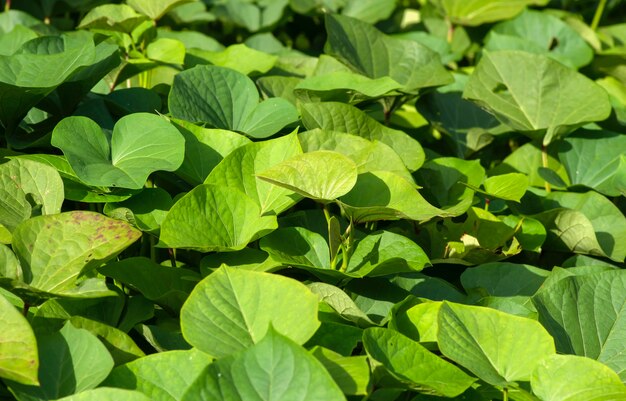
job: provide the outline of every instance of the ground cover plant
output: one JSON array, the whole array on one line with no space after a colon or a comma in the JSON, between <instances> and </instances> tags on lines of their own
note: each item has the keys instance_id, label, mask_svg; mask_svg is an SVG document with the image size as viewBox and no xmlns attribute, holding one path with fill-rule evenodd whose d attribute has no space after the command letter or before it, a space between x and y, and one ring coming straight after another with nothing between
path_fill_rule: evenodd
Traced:
<instances>
[{"instance_id":1,"label":"ground cover plant","mask_svg":"<svg viewBox=\"0 0 626 401\"><path fill-rule=\"evenodd\" d=\"M593 401L626 400L626 26L626 4L620 0L203 0L3 0L0 27L0 400L312 401L419 401L440 400Z\"/></svg>"}]
</instances>

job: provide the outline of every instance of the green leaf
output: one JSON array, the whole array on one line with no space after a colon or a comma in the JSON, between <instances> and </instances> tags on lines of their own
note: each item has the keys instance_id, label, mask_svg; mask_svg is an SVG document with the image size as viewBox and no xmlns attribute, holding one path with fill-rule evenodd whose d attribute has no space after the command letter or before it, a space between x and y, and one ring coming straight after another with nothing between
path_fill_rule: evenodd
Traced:
<instances>
[{"instance_id":1,"label":"green leaf","mask_svg":"<svg viewBox=\"0 0 626 401\"><path fill-rule=\"evenodd\" d=\"M261 209L261 214L280 213L291 207L300 200L300 196L289 190L258 179L257 174L295 156L303 153L295 133L281 137L265 141L251 143L235 150L221 161L208 176L204 183L236 188L243 192L255 201Z\"/></svg>"},{"instance_id":2,"label":"green leaf","mask_svg":"<svg viewBox=\"0 0 626 401\"><path fill-rule=\"evenodd\" d=\"M517 173L510 173L508 174L498 175L489 177L484 181L483 185L488 195L501 199L519 202L526 191L529 184L528 178L525 174Z\"/></svg>"},{"instance_id":3,"label":"green leaf","mask_svg":"<svg viewBox=\"0 0 626 401\"><path fill-rule=\"evenodd\" d=\"M547 57L519 51L499 51L485 53L468 82L463 96L474 101L494 114L500 120L514 129L523 132L533 138L543 138L543 143L547 145L558 136L563 135L588 122L603 120L609 116L611 109L607 93L599 86L586 77ZM528 85L533 81L537 85Z\"/></svg>"},{"instance_id":4,"label":"green leaf","mask_svg":"<svg viewBox=\"0 0 626 401\"><path fill-rule=\"evenodd\" d=\"M94 63L97 59L92 35L86 32L73 32L58 36L48 36L37 38L25 43L16 53L9 56L0 56L0 119L5 127L14 129L30 109L42 99L69 78L81 67L85 67Z\"/></svg>"},{"instance_id":5,"label":"green leaf","mask_svg":"<svg viewBox=\"0 0 626 401\"><path fill-rule=\"evenodd\" d=\"M331 201L349 192L357 181L357 167L352 161L338 152L326 151L315 151L295 156L259 173L257 177L276 185L289 189L303 196L324 202Z\"/></svg>"},{"instance_id":6,"label":"green leaf","mask_svg":"<svg viewBox=\"0 0 626 401\"><path fill-rule=\"evenodd\" d=\"M412 388L429 393L447 397L454 397L459 395L471 386L475 379L469 376L457 367L432 353L418 343L393 330L378 328L369 328L364 331L363 338L363 344L369 356L383 365L395 377Z\"/></svg>"},{"instance_id":7,"label":"green leaf","mask_svg":"<svg viewBox=\"0 0 626 401\"><path fill-rule=\"evenodd\" d=\"M474 192L470 187L478 187L484 179L485 172L478 160L465 160L449 157L440 157L429 161L415 174L418 185L422 186L421 191L425 198L434 205L447 211L451 215L461 215L469 209L473 202Z\"/></svg>"},{"instance_id":8,"label":"green leaf","mask_svg":"<svg viewBox=\"0 0 626 401\"><path fill-rule=\"evenodd\" d=\"M330 253L328 244L324 238L319 234L301 227L288 227L279 229L262 238L259 245L261 249L267 252L274 260L286 265L290 265L298 267L304 267L316 269L324 269L331 270L330 263Z\"/></svg>"},{"instance_id":9,"label":"green leaf","mask_svg":"<svg viewBox=\"0 0 626 401\"><path fill-rule=\"evenodd\" d=\"M523 145L507 156L499 166L490 171L491 174L502 174L514 172L518 172L526 174L529 180L529 185L543 188L545 184L545 173L541 173L544 165L542 159L542 149L536 144L531 142ZM562 164L558 161L555 146L557 145L555 142L554 146L549 146L547 150L547 160L548 169L552 171L551 175L557 175L559 178L554 179L569 183L566 171Z\"/></svg>"},{"instance_id":10,"label":"green leaf","mask_svg":"<svg viewBox=\"0 0 626 401\"><path fill-rule=\"evenodd\" d=\"M381 20L384 20L390 17L397 5L394 0L349 0L342 10L342 15L348 16L354 18L373 24Z\"/></svg>"},{"instance_id":11,"label":"green leaf","mask_svg":"<svg viewBox=\"0 0 626 401\"><path fill-rule=\"evenodd\" d=\"M321 282L316 282L308 285L308 288L319 297L320 301L324 302L336 311L340 316L349 321L353 322L362 327L374 325L374 324L364 312L359 309L349 295L339 288L329 284Z\"/></svg>"},{"instance_id":12,"label":"green leaf","mask_svg":"<svg viewBox=\"0 0 626 401\"><path fill-rule=\"evenodd\" d=\"M484 295L488 295L502 297L507 297L519 295L532 296L541 286L550 272L530 265L503 262L485 264L465 270L461 275L461 282L465 290L469 292L478 292Z\"/></svg>"},{"instance_id":13,"label":"green leaf","mask_svg":"<svg viewBox=\"0 0 626 401\"><path fill-rule=\"evenodd\" d=\"M372 79L362 75L351 72L343 71L337 71L326 74L312 76L305 79L298 83L293 89L293 93L299 100L307 102L318 101L335 101L353 104L366 100L378 98L382 97L403 87L388 76Z\"/></svg>"},{"instance_id":14,"label":"green leaf","mask_svg":"<svg viewBox=\"0 0 626 401\"><path fill-rule=\"evenodd\" d=\"M455 24L470 26L475 26L490 22L509 19L524 10L527 5L545 5L549 0L447 0L429 0L436 6Z\"/></svg>"},{"instance_id":15,"label":"green leaf","mask_svg":"<svg viewBox=\"0 0 626 401\"><path fill-rule=\"evenodd\" d=\"M39 400L52 400L95 388L106 378L112 369L114 362L106 347L92 334L85 330L76 328L69 322L58 332L38 338L39 359L40 363L39 372L39 386L29 386L12 382L7 383L18 399Z\"/></svg>"},{"instance_id":16,"label":"green leaf","mask_svg":"<svg viewBox=\"0 0 626 401\"><path fill-rule=\"evenodd\" d=\"M450 136L453 148L456 152L455 156L465 158L487 146L494 140L493 136L509 130L492 115L474 103L462 97L463 90L469 78L468 76L454 73L455 82L420 96L416 104L417 110L439 131ZM445 39L441 39L446 43Z\"/></svg>"},{"instance_id":17,"label":"green leaf","mask_svg":"<svg viewBox=\"0 0 626 401\"><path fill-rule=\"evenodd\" d=\"M250 242L267 234L277 228L276 216L261 216L261 211L255 202L245 194L236 188L205 184L196 187L177 201L167 214L161 226L160 246L172 248L183 248L199 250L204 252L215 251L241 250Z\"/></svg>"},{"instance_id":18,"label":"green leaf","mask_svg":"<svg viewBox=\"0 0 626 401\"><path fill-rule=\"evenodd\" d=\"M143 231L155 234L158 234L160 226L168 211L173 204L172 198L168 192L161 188L145 188L142 191L128 199L121 202L110 202L106 204L103 210L105 214L111 217L127 221L134 225Z\"/></svg>"},{"instance_id":19,"label":"green leaf","mask_svg":"<svg viewBox=\"0 0 626 401\"><path fill-rule=\"evenodd\" d=\"M622 381L626 381L626 356L623 352L623 334L626 329L626 275L623 270L609 270L609 271L586 275L566 277L540 290L532 299L539 313L539 320L555 339L557 350L562 353L570 353L595 359L608 366L620 375Z\"/></svg>"},{"instance_id":20,"label":"green leaf","mask_svg":"<svg viewBox=\"0 0 626 401\"><path fill-rule=\"evenodd\" d=\"M142 295L167 309L177 313L194 287L200 280L200 276L192 270L181 268L162 266L147 258L139 257L130 257L117 262L112 262L98 269L101 274L112 278L140 291Z\"/></svg>"},{"instance_id":21,"label":"green leaf","mask_svg":"<svg viewBox=\"0 0 626 401\"><path fill-rule=\"evenodd\" d=\"M23 159L13 159L8 162L0 165L0 223L12 232L17 225L34 215L45 214L55 214L60 212L63 201L63 183L59 174L55 169L41 163Z\"/></svg>"},{"instance_id":22,"label":"green leaf","mask_svg":"<svg viewBox=\"0 0 626 401\"><path fill-rule=\"evenodd\" d=\"M283 14L284 8L288 5L288 0L283 0L263 1L255 3L245 0L231 0L227 2L218 4L213 8L213 12L218 16L236 25L244 27L251 32L255 32L263 28L271 26L280 20Z\"/></svg>"},{"instance_id":23,"label":"green leaf","mask_svg":"<svg viewBox=\"0 0 626 401\"><path fill-rule=\"evenodd\" d=\"M103 385L118 388L132 390L145 394L151 401L180 401L185 392L198 377L207 366L211 364L212 360L209 356L197 350L170 351L153 354L117 367L110 374Z\"/></svg>"},{"instance_id":24,"label":"green leaf","mask_svg":"<svg viewBox=\"0 0 626 401\"><path fill-rule=\"evenodd\" d=\"M174 171L181 165L184 157L184 137L167 121L161 117L146 113L135 113L121 118L116 124L110 138L94 121L85 117L69 117L63 120L55 127L52 137L52 145L62 150L79 179L89 185L139 189L143 187L149 174L157 170Z\"/></svg>"},{"instance_id":25,"label":"green leaf","mask_svg":"<svg viewBox=\"0 0 626 401\"><path fill-rule=\"evenodd\" d=\"M385 77L389 77L403 86L403 91L413 93L423 88L443 85L451 82L452 78L442 65L437 53L414 41L408 41L392 38L382 33L368 23L349 17L330 14L326 14L325 22L328 38L325 47L326 52L358 72L373 79Z\"/></svg>"},{"instance_id":26,"label":"green leaf","mask_svg":"<svg viewBox=\"0 0 626 401\"><path fill-rule=\"evenodd\" d=\"M359 136L333 131L327 131L318 129L315 129L298 134L298 136L304 152L311 152L319 150L331 150L342 154L348 157L357 164L359 173L384 170L389 171L401 176L411 183L413 181L413 177L396 151L386 144L377 140L370 141Z\"/></svg>"},{"instance_id":27,"label":"green leaf","mask_svg":"<svg viewBox=\"0 0 626 401\"><path fill-rule=\"evenodd\" d=\"M84 329L97 336L100 341L104 344L113 358L115 365L119 365L145 356L145 354L137 345L129 335L122 331L116 328L101 322L80 316L72 316L70 319L71 324L78 329Z\"/></svg>"},{"instance_id":28,"label":"green leaf","mask_svg":"<svg viewBox=\"0 0 626 401\"><path fill-rule=\"evenodd\" d=\"M106 388L97 388L59 399L59 401L116 401L120 400L131 401L149 401L150 399L138 392L112 388Z\"/></svg>"},{"instance_id":29,"label":"green leaf","mask_svg":"<svg viewBox=\"0 0 626 401\"><path fill-rule=\"evenodd\" d=\"M107 95L105 99L106 104L113 114L124 116L124 115L141 112L151 113L155 111L160 111L162 107L162 102L160 97L154 92L145 88L136 87L132 88L124 88L115 90Z\"/></svg>"},{"instance_id":30,"label":"green leaf","mask_svg":"<svg viewBox=\"0 0 626 401\"><path fill-rule=\"evenodd\" d=\"M586 193L579 193L557 192L549 194L544 201L544 205L549 208L554 207L562 207L574 210L584 214L592 226L591 229L595 232L595 236L603 254L616 261L621 262L626 258L626 218L620 210L607 198L595 192L591 191Z\"/></svg>"},{"instance_id":31,"label":"green leaf","mask_svg":"<svg viewBox=\"0 0 626 401\"><path fill-rule=\"evenodd\" d=\"M176 75L169 96L169 108L173 117L194 122L205 122L216 128L238 131L242 131L254 137L263 138L271 136L287 125L297 120L298 114L294 106L288 102L279 98L269 101L259 103L259 95L255 85L250 79L241 73L231 69L217 66L197 66Z\"/></svg>"},{"instance_id":32,"label":"green leaf","mask_svg":"<svg viewBox=\"0 0 626 401\"><path fill-rule=\"evenodd\" d=\"M370 380L370 367L366 356L353 356L345 357L331 350L321 347L315 347L311 352L323 365L344 394L349 395L366 395L368 392L368 387Z\"/></svg>"},{"instance_id":33,"label":"green leaf","mask_svg":"<svg viewBox=\"0 0 626 401\"><path fill-rule=\"evenodd\" d=\"M6 298L0 294L0 325L4 328L0 334L0 346L2 353L0 360L0 377L26 385L39 385L38 377L39 359L37 351L37 343L30 324Z\"/></svg>"},{"instance_id":34,"label":"green leaf","mask_svg":"<svg viewBox=\"0 0 626 401\"><path fill-rule=\"evenodd\" d=\"M534 216L538 220L544 225L547 231L545 246L557 251L579 253L599 256L606 256L599 243L593 226L590 220L581 212L569 209L560 208L550 210Z\"/></svg>"},{"instance_id":35,"label":"green leaf","mask_svg":"<svg viewBox=\"0 0 626 401\"><path fill-rule=\"evenodd\" d=\"M181 65L185 63L185 47L183 43L174 39L160 38L148 44L146 48L146 56L151 60L163 63Z\"/></svg>"},{"instance_id":36,"label":"green leaf","mask_svg":"<svg viewBox=\"0 0 626 401\"><path fill-rule=\"evenodd\" d=\"M17 258L10 248L5 245L0 244L0 278L4 278L21 280L23 279L21 267Z\"/></svg>"},{"instance_id":37,"label":"green leaf","mask_svg":"<svg viewBox=\"0 0 626 401\"><path fill-rule=\"evenodd\" d=\"M219 51L208 51L200 53L196 51L194 55L199 56L213 65L229 68L246 75L254 73L259 73L264 74L271 70L278 60L277 56L253 49L243 44L235 44Z\"/></svg>"},{"instance_id":38,"label":"green leaf","mask_svg":"<svg viewBox=\"0 0 626 401\"><path fill-rule=\"evenodd\" d=\"M292 279L267 273L239 270L226 267L221 267L198 284L181 309L181 323L183 335L189 343L215 357L223 357L249 347L262 340L271 325L280 333L300 345L310 338L320 325L317 319L317 297L302 284Z\"/></svg>"},{"instance_id":39,"label":"green leaf","mask_svg":"<svg viewBox=\"0 0 626 401\"><path fill-rule=\"evenodd\" d=\"M148 19L145 15L138 14L131 6L124 4L105 4L91 9L82 19L78 27L80 29L91 29L122 32L129 34L137 27Z\"/></svg>"},{"instance_id":40,"label":"green leaf","mask_svg":"<svg viewBox=\"0 0 626 401\"><path fill-rule=\"evenodd\" d=\"M492 28L487 36L484 49L489 51L506 50L520 50L548 56L572 68L577 69L590 63L593 57L593 50L577 32L565 22L553 15L537 11L526 10L513 19L501 23Z\"/></svg>"},{"instance_id":41,"label":"green leaf","mask_svg":"<svg viewBox=\"0 0 626 401\"><path fill-rule=\"evenodd\" d=\"M553 355L540 362L533 374L531 380L531 385L534 393L546 401L605 401L626 399L626 389L615 373L602 364L587 358L568 355Z\"/></svg>"},{"instance_id":42,"label":"green leaf","mask_svg":"<svg viewBox=\"0 0 626 401\"><path fill-rule=\"evenodd\" d=\"M270 326L265 336L256 344L230 358L221 359L208 367L183 396L182 401L210 401L219 399L225 401L261 401L306 400L344 401L345 397L322 363L287 336L282 335Z\"/></svg>"},{"instance_id":43,"label":"green leaf","mask_svg":"<svg viewBox=\"0 0 626 401\"><path fill-rule=\"evenodd\" d=\"M594 189L607 196L618 196L626 194L626 139L624 135L607 131L578 130L577 132L569 136L559 143L558 155L573 185L583 185Z\"/></svg>"},{"instance_id":44,"label":"green leaf","mask_svg":"<svg viewBox=\"0 0 626 401\"><path fill-rule=\"evenodd\" d=\"M231 131L224 130L203 128L183 120L171 119L185 139L185 157L183 162L176 172L183 179L193 185L198 185L204 182L211 171L229 154L238 148L251 143L249 139L242 135Z\"/></svg>"},{"instance_id":45,"label":"green leaf","mask_svg":"<svg viewBox=\"0 0 626 401\"><path fill-rule=\"evenodd\" d=\"M178 6L187 3L193 2L195 0L128 0L127 4L138 12L148 16L151 20L158 20L169 11Z\"/></svg>"},{"instance_id":46,"label":"green leaf","mask_svg":"<svg viewBox=\"0 0 626 401\"><path fill-rule=\"evenodd\" d=\"M112 258L139 238L140 233L124 222L111 219L97 213L81 211L73 211L54 215L34 217L19 225L14 231L13 248L20 260L24 276L24 282L34 289L59 296L88 296L89 290L95 290L90 280L81 281L83 275L88 277L93 274L93 269ZM108 293L105 287L98 291ZM88 286L81 289L82 283Z\"/></svg>"},{"instance_id":47,"label":"green leaf","mask_svg":"<svg viewBox=\"0 0 626 401\"><path fill-rule=\"evenodd\" d=\"M405 311L398 314L393 317L390 323L390 328L398 331L413 340L422 343L437 343L438 321L438 317L442 302L424 302L411 307Z\"/></svg>"},{"instance_id":48,"label":"green leaf","mask_svg":"<svg viewBox=\"0 0 626 401\"><path fill-rule=\"evenodd\" d=\"M356 222L364 222L382 220L390 220L407 219L419 221L425 221L437 216L449 216L450 214L429 204L419 193L415 185L392 173L384 171L360 174L355 185L351 191L339 199L339 203L347 215Z\"/></svg>"},{"instance_id":49,"label":"green leaf","mask_svg":"<svg viewBox=\"0 0 626 401\"><path fill-rule=\"evenodd\" d=\"M441 352L447 357L468 369L481 379L493 385L506 386L518 381L529 381L533 371L542 358L555 354L554 340L537 321L512 315L488 308L455 304L444 302L440 309L439 318L438 342Z\"/></svg>"},{"instance_id":50,"label":"green leaf","mask_svg":"<svg viewBox=\"0 0 626 401\"><path fill-rule=\"evenodd\" d=\"M321 128L322 130L337 131L360 136L370 140L378 140L390 146L401 158L408 169L414 171L421 167L425 159L424 151L418 142L402 131L391 129L381 124L355 107L343 103L333 102L324 102L322 103L309 103L301 105L303 123L307 129Z\"/></svg>"},{"instance_id":51,"label":"green leaf","mask_svg":"<svg viewBox=\"0 0 626 401\"><path fill-rule=\"evenodd\" d=\"M428 257L422 249L414 242L408 238L390 231L378 231L370 234L356 243L354 250L350 257L347 270L348 273L354 273L364 276L381 276L393 274L420 271L426 266L431 264Z\"/></svg>"}]
</instances>

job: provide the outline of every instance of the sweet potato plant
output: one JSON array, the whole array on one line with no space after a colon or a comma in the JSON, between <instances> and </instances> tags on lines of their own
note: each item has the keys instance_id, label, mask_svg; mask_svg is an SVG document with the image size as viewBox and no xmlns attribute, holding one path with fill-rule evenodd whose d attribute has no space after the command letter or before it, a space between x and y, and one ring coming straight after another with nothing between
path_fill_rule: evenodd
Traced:
<instances>
[{"instance_id":1,"label":"sweet potato plant","mask_svg":"<svg viewBox=\"0 0 626 401\"><path fill-rule=\"evenodd\" d=\"M0 21L0 400L37 401L432 401L437 400L626 401L626 47L626 2L617 0L3 0Z\"/></svg>"}]
</instances>

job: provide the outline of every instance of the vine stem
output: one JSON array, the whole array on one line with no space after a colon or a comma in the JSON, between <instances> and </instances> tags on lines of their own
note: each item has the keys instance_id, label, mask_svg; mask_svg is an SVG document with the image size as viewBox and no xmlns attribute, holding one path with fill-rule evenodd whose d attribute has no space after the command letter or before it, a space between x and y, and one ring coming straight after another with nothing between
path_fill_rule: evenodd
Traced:
<instances>
[{"instance_id":1,"label":"vine stem","mask_svg":"<svg viewBox=\"0 0 626 401\"><path fill-rule=\"evenodd\" d=\"M503 389L503 401L507 401L509 400L508 393L508 389L509 388L505 387Z\"/></svg>"},{"instance_id":2,"label":"vine stem","mask_svg":"<svg viewBox=\"0 0 626 401\"><path fill-rule=\"evenodd\" d=\"M11 0L6 0L5 2L5 6L4 11L6 12L10 10L11 6Z\"/></svg>"},{"instance_id":3,"label":"vine stem","mask_svg":"<svg viewBox=\"0 0 626 401\"><path fill-rule=\"evenodd\" d=\"M593 31L596 31L607 3L607 0L599 0L599 3L596 9L592 22L590 26Z\"/></svg>"},{"instance_id":4,"label":"vine stem","mask_svg":"<svg viewBox=\"0 0 626 401\"><path fill-rule=\"evenodd\" d=\"M544 168L549 168L548 165L548 154L547 147L544 143L544 145L542 145L542 164ZM551 193L551 187L549 183L544 179L544 185L547 193Z\"/></svg>"}]
</instances>

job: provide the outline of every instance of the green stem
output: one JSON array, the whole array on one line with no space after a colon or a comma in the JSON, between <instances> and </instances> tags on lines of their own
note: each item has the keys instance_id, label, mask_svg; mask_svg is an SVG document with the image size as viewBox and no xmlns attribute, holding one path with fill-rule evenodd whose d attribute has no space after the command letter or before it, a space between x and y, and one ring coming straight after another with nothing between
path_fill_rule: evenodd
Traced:
<instances>
[{"instance_id":1,"label":"green stem","mask_svg":"<svg viewBox=\"0 0 626 401\"><path fill-rule=\"evenodd\" d=\"M599 3L596 9L592 22L590 26L593 31L596 31L607 3L607 0L599 0Z\"/></svg>"},{"instance_id":2,"label":"green stem","mask_svg":"<svg viewBox=\"0 0 626 401\"><path fill-rule=\"evenodd\" d=\"M508 393L508 389L509 388L505 387L503 389L503 401L507 401L509 400Z\"/></svg>"},{"instance_id":3,"label":"green stem","mask_svg":"<svg viewBox=\"0 0 626 401\"><path fill-rule=\"evenodd\" d=\"M7 12L10 10L11 6L11 0L6 0L5 5L4 11Z\"/></svg>"},{"instance_id":4,"label":"green stem","mask_svg":"<svg viewBox=\"0 0 626 401\"><path fill-rule=\"evenodd\" d=\"M26 317L28 316L28 312L31 305L29 303L25 302L24 303L22 312L24 317Z\"/></svg>"},{"instance_id":5,"label":"green stem","mask_svg":"<svg viewBox=\"0 0 626 401\"><path fill-rule=\"evenodd\" d=\"M485 203L484 210L487 211L489 210L490 200L489 198L485 198Z\"/></svg>"},{"instance_id":6,"label":"green stem","mask_svg":"<svg viewBox=\"0 0 626 401\"><path fill-rule=\"evenodd\" d=\"M446 23L448 28L447 33L447 41L448 43L452 43L454 32L454 26L448 17L447 19L446 17Z\"/></svg>"},{"instance_id":7,"label":"green stem","mask_svg":"<svg viewBox=\"0 0 626 401\"><path fill-rule=\"evenodd\" d=\"M549 168L548 161L548 152L547 147L546 145L542 145L542 164L544 168ZM546 181L544 179L544 184L546 191L546 192L550 193L551 192L551 188L550 184Z\"/></svg>"},{"instance_id":8,"label":"green stem","mask_svg":"<svg viewBox=\"0 0 626 401\"><path fill-rule=\"evenodd\" d=\"M151 235L149 236L150 240L150 257L153 262L156 262L156 251L155 247L156 243L155 237L154 237Z\"/></svg>"},{"instance_id":9,"label":"green stem","mask_svg":"<svg viewBox=\"0 0 626 401\"><path fill-rule=\"evenodd\" d=\"M176 249L170 248L168 248L168 253L170 258L171 266L173 267L177 267L176 254Z\"/></svg>"}]
</instances>

